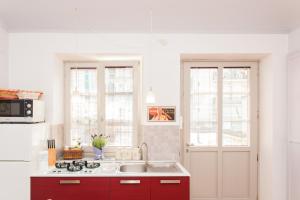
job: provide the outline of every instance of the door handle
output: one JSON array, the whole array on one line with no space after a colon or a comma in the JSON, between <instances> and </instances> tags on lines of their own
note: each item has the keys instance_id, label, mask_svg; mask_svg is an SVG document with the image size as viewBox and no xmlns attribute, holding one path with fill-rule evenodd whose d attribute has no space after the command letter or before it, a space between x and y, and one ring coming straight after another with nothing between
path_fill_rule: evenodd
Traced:
<instances>
[{"instance_id":1,"label":"door handle","mask_svg":"<svg viewBox=\"0 0 300 200\"><path fill-rule=\"evenodd\" d=\"M179 184L182 182L179 180L160 180L160 183L163 184Z\"/></svg>"},{"instance_id":2,"label":"door handle","mask_svg":"<svg viewBox=\"0 0 300 200\"><path fill-rule=\"evenodd\" d=\"M60 184L62 185L75 184L80 184L80 180L60 180Z\"/></svg>"},{"instance_id":3,"label":"door handle","mask_svg":"<svg viewBox=\"0 0 300 200\"><path fill-rule=\"evenodd\" d=\"M189 153L189 147L195 146L191 143L186 143L186 148L185 149L186 153Z\"/></svg>"},{"instance_id":4,"label":"door handle","mask_svg":"<svg viewBox=\"0 0 300 200\"><path fill-rule=\"evenodd\" d=\"M186 143L186 146L189 147L190 147L195 145L191 143Z\"/></svg>"},{"instance_id":5,"label":"door handle","mask_svg":"<svg viewBox=\"0 0 300 200\"><path fill-rule=\"evenodd\" d=\"M120 184L140 184L140 180L120 180Z\"/></svg>"}]
</instances>

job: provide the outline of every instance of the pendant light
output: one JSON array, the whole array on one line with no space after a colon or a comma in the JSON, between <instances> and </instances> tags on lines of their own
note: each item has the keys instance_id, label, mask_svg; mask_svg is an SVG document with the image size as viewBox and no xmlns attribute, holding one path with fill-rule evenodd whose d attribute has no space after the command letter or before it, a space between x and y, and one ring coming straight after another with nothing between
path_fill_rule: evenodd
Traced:
<instances>
[{"instance_id":1,"label":"pendant light","mask_svg":"<svg viewBox=\"0 0 300 200\"><path fill-rule=\"evenodd\" d=\"M79 73L78 69L79 67L76 63L75 70L75 90L73 91L73 95L75 96L79 96L79 92L78 88L79 84ZM79 19L78 9L76 6L74 9L74 27L76 27L76 25ZM75 36L75 53L78 54L79 44L78 46L79 41L77 33Z\"/></svg>"},{"instance_id":2,"label":"pendant light","mask_svg":"<svg viewBox=\"0 0 300 200\"><path fill-rule=\"evenodd\" d=\"M150 42L149 47L150 45L150 51L149 55L150 59L150 66L152 66L152 40L153 26L153 22L152 9L150 12ZM156 101L155 95L152 89L152 87L150 87L148 93L147 91L146 102L148 104L154 104Z\"/></svg>"},{"instance_id":3,"label":"pendant light","mask_svg":"<svg viewBox=\"0 0 300 200\"><path fill-rule=\"evenodd\" d=\"M152 90L152 87L150 87L148 93L147 92L146 103L149 104L154 104L156 101L155 95Z\"/></svg>"}]
</instances>

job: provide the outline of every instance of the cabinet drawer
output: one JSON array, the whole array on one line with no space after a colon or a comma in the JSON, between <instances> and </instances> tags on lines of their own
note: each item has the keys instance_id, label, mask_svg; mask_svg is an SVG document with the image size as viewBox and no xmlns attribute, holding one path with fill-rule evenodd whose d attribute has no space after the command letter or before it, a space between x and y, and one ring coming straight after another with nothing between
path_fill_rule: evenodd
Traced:
<instances>
[{"instance_id":1,"label":"cabinet drawer","mask_svg":"<svg viewBox=\"0 0 300 200\"><path fill-rule=\"evenodd\" d=\"M189 200L189 177L157 177L151 179L151 200L162 200L160 199L169 200Z\"/></svg>"},{"instance_id":2,"label":"cabinet drawer","mask_svg":"<svg viewBox=\"0 0 300 200\"><path fill-rule=\"evenodd\" d=\"M130 177L126 177L122 178L111 178L111 200L121 200L119 199L126 200L150 200L150 182L148 178Z\"/></svg>"},{"instance_id":3,"label":"cabinet drawer","mask_svg":"<svg viewBox=\"0 0 300 200\"><path fill-rule=\"evenodd\" d=\"M68 200L94 199L109 200L109 179L105 178L67 178L61 177L59 178L31 178L31 200Z\"/></svg>"},{"instance_id":4,"label":"cabinet drawer","mask_svg":"<svg viewBox=\"0 0 300 200\"><path fill-rule=\"evenodd\" d=\"M88 186L105 188L107 189L109 185L109 179L107 178L96 178L82 177L78 178L74 177L51 177L47 178L41 177L32 177L31 180L31 185L40 186L52 186L63 187L61 186L70 187L68 186L76 187L78 186L83 187Z\"/></svg>"}]
</instances>

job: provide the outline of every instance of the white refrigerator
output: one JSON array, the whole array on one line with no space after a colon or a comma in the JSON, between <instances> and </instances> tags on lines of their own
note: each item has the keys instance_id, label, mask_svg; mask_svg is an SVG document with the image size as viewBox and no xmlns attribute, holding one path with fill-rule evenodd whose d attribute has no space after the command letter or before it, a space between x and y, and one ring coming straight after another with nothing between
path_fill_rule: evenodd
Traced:
<instances>
[{"instance_id":1,"label":"white refrigerator","mask_svg":"<svg viewBox=\"0 0 300 200\"><path fill-rule=\"evenodd\" d=\"M31 174L47 168L47 149L48 125L45 123L38 123L36 124L0 124L0 200L30 200L30 176Z\"/></svg>"}]
</instances>

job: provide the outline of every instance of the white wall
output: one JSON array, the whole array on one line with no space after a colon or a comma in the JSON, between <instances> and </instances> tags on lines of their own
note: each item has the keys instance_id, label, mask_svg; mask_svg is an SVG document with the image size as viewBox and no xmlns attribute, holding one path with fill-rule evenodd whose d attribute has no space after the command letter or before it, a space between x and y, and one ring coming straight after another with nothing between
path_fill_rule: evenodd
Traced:
<instances>
[{"instance_id":1,"label":"white wall","mask_svg":"<svg viewBox=\"0 0 300 200\"><path fill-rule=\"evenodd\" d=\"M269 141L273 140L274 129L273 112L274 112L273 105L273 92L274 92L272 72L272 58L269 56L261 60L260 64L259 79L259 86L260 84L259 93L259 110L260 114L259 125L259 144L260 159L259 174L261 175L259 181L260 199L265 200L272 200L272 195L273 179L271 178L274 171L272 167L273 163L273 143Z\"/></svg>"},{"instance_id":2,"label":"white wall","mask_svg":"<svg viewBox=\"0 0 300 200\"><path fill-rule=\"evenodd\" d=\"M296 30L295 30L289 34L289 51L290 53L298 51L300 51L300 28Z\"/></svg>"},{"instance_id":3,"label":"white wall","mask_svg":"<svg viewBox=\"0 0 300 200\"><path fill-rule=\"evenodd\" d=\"M282 59L278 54L273 54L272 56L268 56L262 59L260 63L259 86L260 84L259 93L259 111L260 113L259 126L260 157L260 198L264 200L287 199L287 122L287 79L286 58Z\"/></svg>"},{"instance_id":4,"label":"white wall","mask_svg":"<svg viewBox=\"0 0 300 200\"><path fill-rule=\"evenodd\" d=\"M47 115L49 122L62 122L62 111L57 105L58 101L52 106L52 100L62 96L62 91L57 93L57 88L56 84L62 84L63 77L62 68L56 55L59 53L81 53L86 54L90 53L107 54L131 54L140 55L144 57L143 76L144 97L151 85L157 97L157 104L177 106L179 112L180 100L179 92L180 80L180 53L268 53L272 54L279 53L279 58L283 58L286 47L286 35L204 35L182 34L154 35L150 48L150 35L138 34L67 34L13 33L9 36L10 47L9 52L11 87L19 87L27 89L38 89L45 90L48 107L51 107ZM169 43L165 46L161 45L157 40L162 38Z\"/></svg>"},{"instance_id":5,"label":"white wall","mask_svg":"<svg viewBox=\"0 0 300 200\"><path fill-rule=\"evenodd\" d=\"M300 86L299 88L300 83L299 79L300 75L300 54L289 57L288 68L288 75L289 79L288 84L288 103L289 107L288 111L289 113L288 117L289 121L288 126L289 124L289 143L288 145L289 149L288 153L289 175L289 200L296 200L300 199L300 171L299 173L300 165L300 122L299 124L300 116L300 108L299 104L300 100Z\"/></svg>"},{"instance_id":6,"label":"white wall","mask_svg":"<svg viewBox=\"0 0 300 200\"><path fill-rule=\"evenodd\" d=\"M272 199L287 199L287 140L288 136L287 131L287 76L286 59L280 59L276 54L272 60L273 82L273 139L272 137L273 145L273 149L272 154L273 162L272 164L273 168L273 183L272 187L274 190L273 196L274 195Z\"/></svg>"},{"instance_id":7,"label":"white wall","mask_svg":"<svg viewBox=\"0 0 300 200\"><path fill-rule=\"evenodd\" d=\"M4 24L0 22L0 88L4 88L8 87L9 82L8 75L9 72L8 67L8 32L7 32Z\"/></svg>"},{"instance_id":8,"label":"white wall","mask_svg":"<svg viewBox=\"0 0 300 200\"><path fill-rule=\"evenodd\" d=\"M289 139L288 148L289 184L289 200L296 200L300 199L300 171L299 173L300 165L300 113L300 108L299 104L300 100L300 79L299 81L300 73L300 28L289 35L289 46L288 69L288 123L288 127Z\"/></svg>"},{"instance_id":9,"label":"white wall","mask_svg":"<svg viewBox=\"0 0 300 200\"><path fill-rule=\"evenodd\" d=\"M286 189L286 143L287 139L286 124L286 60L288 39L286 35L217 35L179 34L155 34L150 42L150 35L142 34L71 34L41 33L11 33L9 37L10 86L15 88L38 89L45 91L45 97L47 105L47 120L51 123L63 123L63 115L63 69L56 55L60 53L109 54L131 54L143 56L143 101L150 85L156 95L158 105L173 105L177 107L177 119L179 119L180 113L180 54L186 54L268 54L261 62L261 94L260 98L261 106L260 134L261 168L260 182L262 186L261 194L262 200L284 200L287 194ZM145 121L145 112L142 117L143 124L150 125ZM172 125L179 125L178 121Z\"/></svg>"}]
</instances>

